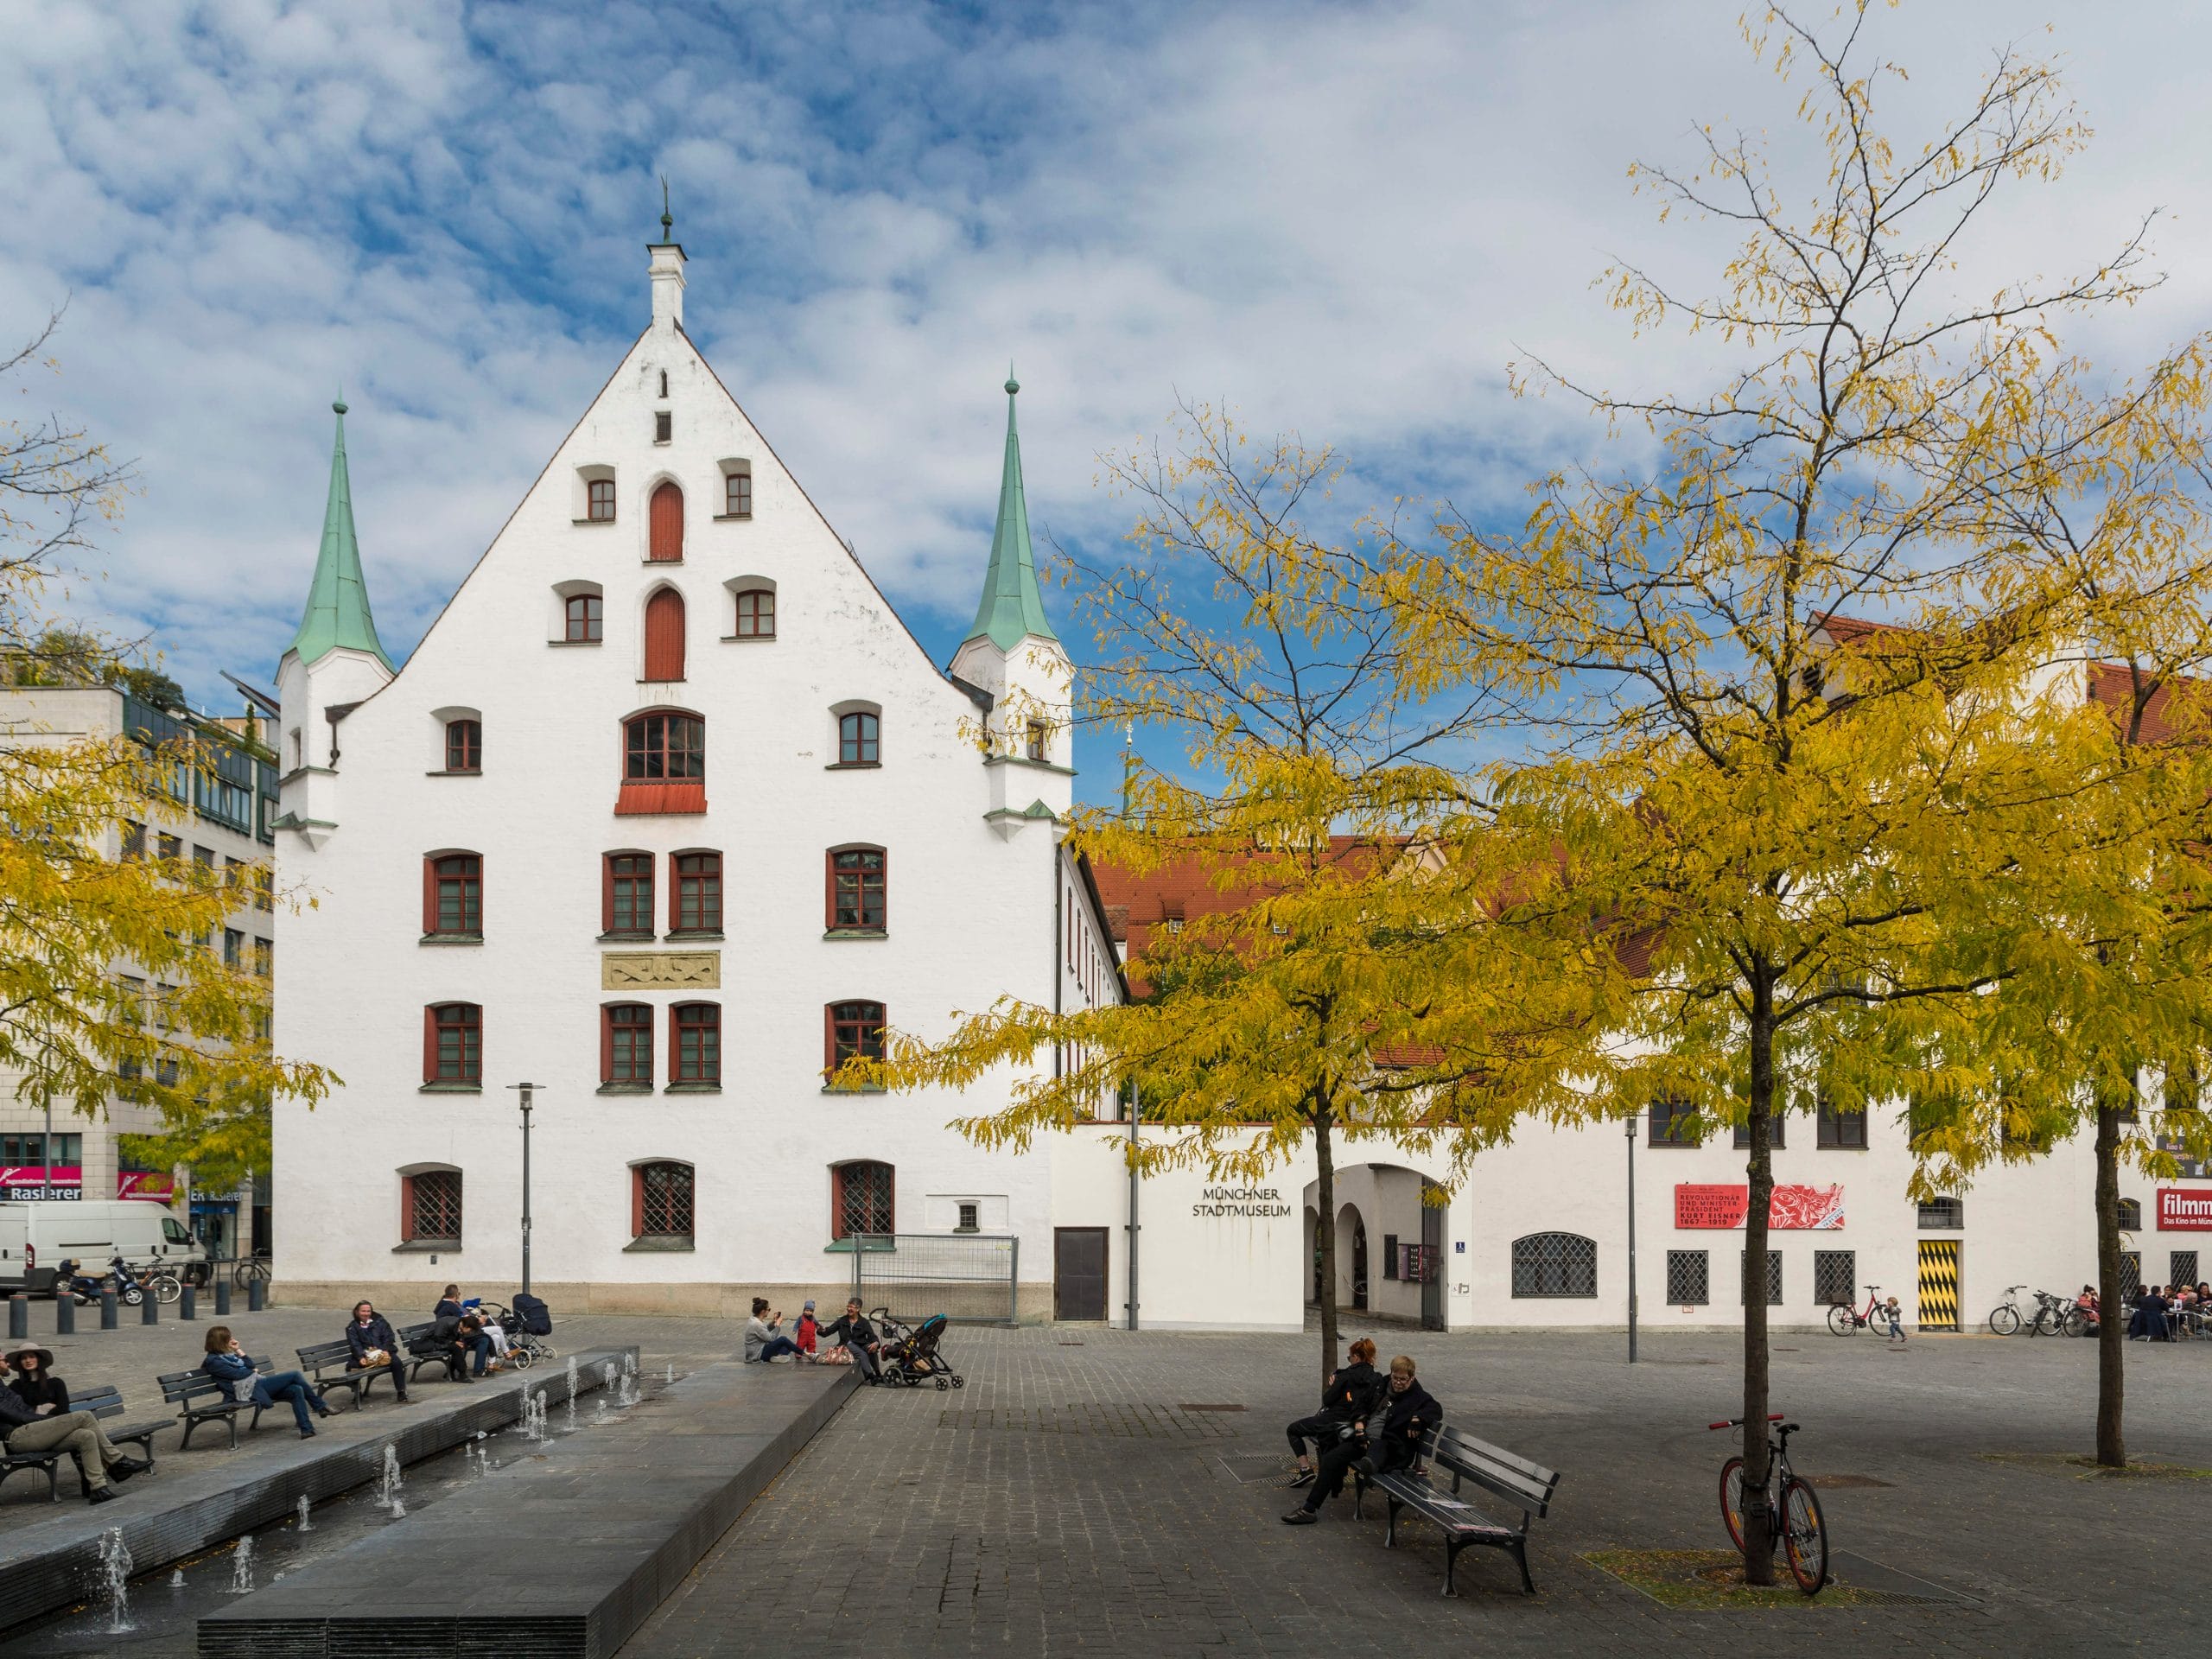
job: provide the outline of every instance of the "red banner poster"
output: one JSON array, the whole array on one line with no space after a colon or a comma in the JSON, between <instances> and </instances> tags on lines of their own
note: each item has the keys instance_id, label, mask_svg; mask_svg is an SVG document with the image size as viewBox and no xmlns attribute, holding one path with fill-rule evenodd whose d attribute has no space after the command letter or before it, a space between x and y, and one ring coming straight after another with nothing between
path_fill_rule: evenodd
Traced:
<instances>
[{"instance_id":1,"label":"red banner poster","mask_svg":"<svg viewBox=\"0 0 2212 1659\"><path fill-rule=\"evenodd\" d=\"M2212 1187L2193 1188L2159 1188L2157 1192L2157 1226L2163 1230L2212 1230Z\"/></svg>"},{"instance_id":2,"label":"red banner poster","mask_svg":"<svg viewBox=\"0 0 2212 1659\"><path fill-rule=\"evenodd\" d=\"M176 1197L174 1173L120 1171L118 1174L116 1197L122 1199L147 1199L172 1204Z\"/></svg>"},{"instance_id":3,"label":"red banner poster","mask_svg":"<svg viewBox=\"0 0 2212 1659\"><path fill-rule=\"evenodd\" d=\"M1748 1217L1748 1185L1680 1184L1675 1188L1675 1225L1681 1230L1735 1230L1744 1227ZM1779 1230L1841 1229L1844 1224L1844 1188L1840 1185L1827 1187L1777 1184L1770 1195L1769 1228Z\"/></svg>"}]
</instances>

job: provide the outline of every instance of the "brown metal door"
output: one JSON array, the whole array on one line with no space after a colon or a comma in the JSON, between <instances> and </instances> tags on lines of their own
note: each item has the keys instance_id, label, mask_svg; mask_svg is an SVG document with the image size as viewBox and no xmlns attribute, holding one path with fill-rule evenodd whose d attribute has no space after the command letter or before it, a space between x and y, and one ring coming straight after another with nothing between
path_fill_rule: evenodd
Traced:
<instances>
[{"instance_id":1,"label":"brown metal door","mask_svg":"<svg viewBox=\"0 0 2212 1659\"><path fill-rule=\"evenodd\" d=\"M1108 1230L1104 1228L1059 1228L1055 1230L1054 1319L1060 1321L1103 1321L1107 1316L1107 1287Z\"/></svg>"},{"instance_id":2,"label":"brown metal door","mask_svg":"<svg viewBox=\"0 0 2212 1659\"><path fill-rule=\"evenodd\" d=\"M674 562L682 560L683 543L683 499L681 488L672 481L661 484L651 497L649 517L649 558L654 562Z\"/></svg>"},{"instance_id":3,"label":"brown metal door","mask_svg":"<svg viewBox=\"0 0 2212 1659\"><path fill-rule=\"evenodd\" d=\"M685 679L685 608L681 594L671 588L662 588L652 594L645 608L645 624L644 678L649 682L675 682Z\"/></svg>"}]
</instances>

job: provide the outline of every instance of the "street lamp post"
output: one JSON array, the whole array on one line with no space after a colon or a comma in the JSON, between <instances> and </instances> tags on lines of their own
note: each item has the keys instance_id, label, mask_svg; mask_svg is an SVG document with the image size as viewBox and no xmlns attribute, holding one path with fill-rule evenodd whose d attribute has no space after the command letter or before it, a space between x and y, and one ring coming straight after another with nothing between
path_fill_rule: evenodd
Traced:
<instances>
[{"instance_id":1,"label":"street lamp post","mask_svg":"<svg viewBox=\"0 0 2212 1659\"><path fill-rule=\"evenodd\" d=\"M1637 1319L1638 1313L1636 1236L1636 1197L1634 1157L1637 1116L1631 1113L1624 1125L1624 1136L1627 1148L1628 1328L1628 1363L1637 1363Z\"/></svg>"},{"instance_id":2,"label":"street lamp post","mask_svg":"<svg viewBox=\"0 0 2212 1659\"><path fill-rule=\"evenodd\" d=\"M525 1082L509 1086L519 1093L523 1139L520 1291L529 1294L531 1287L531 1116L534 1090L538 1085Z\"/></svg>"}]
</instances>

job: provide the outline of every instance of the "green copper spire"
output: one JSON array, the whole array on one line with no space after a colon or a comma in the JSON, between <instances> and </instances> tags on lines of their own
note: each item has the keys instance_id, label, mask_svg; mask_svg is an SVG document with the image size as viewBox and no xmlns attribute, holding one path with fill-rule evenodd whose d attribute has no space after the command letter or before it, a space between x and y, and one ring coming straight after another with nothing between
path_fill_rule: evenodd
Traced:
<instances>
[{"instance_id":1,"label":"green copper spire","mask_svg":"<svg viewBox=\"0 0 2212 1659\"><path fill-rule=\"evenodd\" d=\"M372 653L390 671L394 668L376 632L361 567L350 495L350 482L342 419L348 409L341 396L332 404L337 421L325 518L318 558L303 618L289 649L296 652L303 664L311 664L335 648L348 648Z\"/></svg>"},{"instance_id":2,"label":"green copper spire","mask_svg":"<svg viewBox=\"0 0 2212 1659\"><path fill-rule=\"evenodd\" d=\"M1010 652L1025 635L1058 641L1046 617L1037 578L1028 524L1014 400L1020 389L1010 365L1005 388L1009 402L1001 488L994 537L981 604L966 642L986 637L1001 651Z\"/></svg>"}]
</instances>

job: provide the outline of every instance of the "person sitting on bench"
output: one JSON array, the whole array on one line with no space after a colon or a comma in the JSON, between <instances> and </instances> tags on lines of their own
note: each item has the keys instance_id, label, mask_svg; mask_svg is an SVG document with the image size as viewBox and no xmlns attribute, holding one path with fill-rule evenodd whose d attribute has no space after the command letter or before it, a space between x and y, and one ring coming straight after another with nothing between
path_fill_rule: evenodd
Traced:
<instances>
[{"instance_id":1,"label":"person sitting on bench","mask_svg":"<svg viewBox=\"0 0 2212 1659\"><path fill-rule=\"evenodd\" d=\"M472 1382L483 1377L492 1346L474 1319L464 1313L459 1303L449 1296L437 1304L428 1340L445 1349L447 1370L452 1381ZM473 1376L467 1365L472 1353L475 1358ZM448 1287L456 1296L455 1287Z\"/></svg>"},{"instance_id":2,"label":"person sitting on bench","mask_svg":"<svg viewBox=\"0 0 2212 1659\"><path fill-rule=\"evenodd\" d=\"M266 1409L280 1400L290 1404L301 1439L315 1438L316 1433L309 1414L328 1418L334 1413L315 1393L303 1374L296 1370L262 1375L227 1326L219 1325L208 1331L201 1370L221 1382L231 1399Z\"/></svg>"},{"instance_id":3,"label":"person sitting on bench","mask_svg":"<svg viewBox=\"0 0 2212 1659\"><path fill-rule=\"evenodd\" d=\"M13 1369L15 1375L8 1378L5 1385L34 1414L42 1417L68 1414L72 1408L66 1384L51 1372L52 1355L45 1349L32 1346L5 1356L0 1365Z\"/></svg>"},{"instance_id":4,"label":"person sitting on bench","mask_svg":"<svg viewBox=\"0 0 2212 1659\"><path fill-rule=\"evenodd\" d=\"M25 1402L10 1377L9 1387L0 1387L0 1450L19 1456L60 1451L74 1455L82 1471L87 1502L104 1504L118 1496L108 1482L125 1480L151 1466L149 1461L128 1456L107 1440L97 1417L88 1411L61 1411L42 1415ZM35 1354L41 1362L34 1370L41 1378L52 1357L42 1350L25 1350L5 1357L4 1368L24 1374L23 1360Z\"/></svg>"},{"instance_id":5,"label":"person sitting on bench","mask_svg":"<svg viewBox=\"0 0 2212 1659\"><path fill-rule=\"evenodd\" d=\"M1382 1398L1381 1424L1370 1440L1368 1423L1361 1421L1353 1437L1322 1452L1318 1476L1301 1506L1281 1517L1287 1524L1314 1525L1321 1503L1339 1492L1346 1471L1357 1461L1370 1476L1411 1465L1417 1459L1422 1437L1440 1415L1440 1407L1416 1380L1414 1361L1401 1355L1392 1359L1389 1381Z\"/></svg>"},{"instance_id":6,"label":"person sitting on bench","mask_svg":"<svg viewBox=\"0 0 2212 1659\"><path fill-rule=\"evenodd\" d=\"M1291 1484L1294 1488L1311 1484L1316 1473L1306 1452L1309 1440L1324 1451L1351 1436L1353 1424L1363 1422L1371 1412L1383 1383L1373 1367L1377 1348L1370 1338L1359 1338L1350 1346L1348 1363L1330 1374L1322 1392L1321 1408L1316 1414L1293 1421L1287 1427L1287 1439L1297 1462L1298 1474Z\"/></svg>"},{"instance_id":7,"label":"person sitting on bench","mask_svg":"<svg viewBox=\"0 0 2212 1659\"><path fill-rule=\"evenodd\" d=\"M356 1304L345 1333L352 1353L348 1370L389 1369L398 1403L407 1402L405 1357L389 1322L378 1313L365 1299Z\"/></svg>"}]
</instances>

